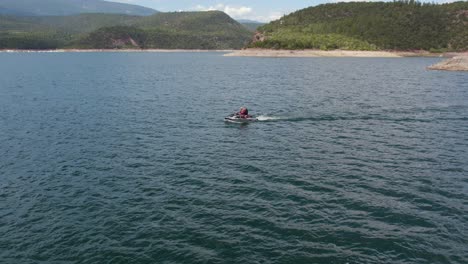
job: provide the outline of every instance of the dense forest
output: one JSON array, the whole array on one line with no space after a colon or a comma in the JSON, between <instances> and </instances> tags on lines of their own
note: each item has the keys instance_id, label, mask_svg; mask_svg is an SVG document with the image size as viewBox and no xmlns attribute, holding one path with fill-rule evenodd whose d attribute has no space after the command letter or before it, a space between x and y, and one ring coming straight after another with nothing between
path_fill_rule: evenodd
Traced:
<instances>
[{"instance_id":1,"label":"dense forest","mask_svg":"<svg viewBox=\"0 0 468 264\"><path fill-rule=\"evenodd\" d=\"M397 50L429 50L434 52L441 51L468 51L468 1L441 5L428 3L421 3L412 1L378 2L360 2L325 4L300 10L263 26L258 29L257 40L250 44L249 47L280 49L313 49L378 50L382 49Z\"/></svg>"},{"instance_id":2,"label":"dense forest","mask_svg":"<svg viewBox=\"0 0 468 264\"><path fill-rule=\"evenodd\" d=\"M243 26L221 11L209 11L207 12L184 12L158 13L151 16L135 16L111 14L85 14L69 16L0 16L0 49L56 49L60 48L93 49L111 49L128 48L139 49L154 48L177 49L237 49L246 45L253 34Z\"/></svg>"}]
</instances>

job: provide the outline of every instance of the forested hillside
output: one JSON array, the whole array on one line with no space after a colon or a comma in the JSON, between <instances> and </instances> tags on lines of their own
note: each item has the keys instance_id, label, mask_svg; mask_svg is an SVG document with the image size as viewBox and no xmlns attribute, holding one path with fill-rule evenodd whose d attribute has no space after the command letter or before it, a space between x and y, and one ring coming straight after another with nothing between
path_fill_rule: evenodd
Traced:
<instances>
[{"instance_id":1,"label":"forested hillside","mask_svg":"<svg viewBox=\"0 0 468 264\"><path fill-rule=\"evenodd\" d=\"M457 2L449 4L424 4L413 1L397 1L395 2L361 2L326 4L300 10L263 26L258 29L257 40L249 46L254 47L281 49L323 49L374 50L380 49L407 50L419 49L437 51L468 51L468 2Z\"/></svg>"},{"instance_id":2,"label":"forested hillside","mask_svg":"<svg viewBox=\"0 0 468 264\"><path fill-rule=\"evenodd\" d=\"M206 12L184 12L160 13L150 16L134 16L111 14L85 14L70 16L28 17L10 16L0 16L0 49L46 49L69 48L111 49L118 48L128 48L143 49L147 48L184 49L237 49L243 47L251 37L251 32L223 12L214 11Z\"/></svg>"}]
</instances>

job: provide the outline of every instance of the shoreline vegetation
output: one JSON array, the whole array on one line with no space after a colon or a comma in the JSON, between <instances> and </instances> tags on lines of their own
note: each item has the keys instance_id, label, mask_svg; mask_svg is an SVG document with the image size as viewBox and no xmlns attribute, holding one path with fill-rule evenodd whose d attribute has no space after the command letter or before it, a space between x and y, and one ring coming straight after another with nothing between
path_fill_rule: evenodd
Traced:
<instances>
[{"instance_id":1,"label":"shoreline vegetation","mask_svg":"<svg viewBox=\"0 0 468 264\"><path fill-rule=\"evenodd\" d=\"M302 9L257 28L255 33L249 30L223 12L218 11L157 13L150 16L131 16L120 14L83 14L68 16L28 16L0 15L0 50L14 50L36 51L73 52L136 52L160 50L180 51L191 50L211 51L216 50L242 50L226 56L297 57L388 57L437 56L450 52L468 52L468 2L458 2L447 4L421 3L411 0L399 0L392 2L360 2L323 4Z\"/></svg>"}]
</instances>

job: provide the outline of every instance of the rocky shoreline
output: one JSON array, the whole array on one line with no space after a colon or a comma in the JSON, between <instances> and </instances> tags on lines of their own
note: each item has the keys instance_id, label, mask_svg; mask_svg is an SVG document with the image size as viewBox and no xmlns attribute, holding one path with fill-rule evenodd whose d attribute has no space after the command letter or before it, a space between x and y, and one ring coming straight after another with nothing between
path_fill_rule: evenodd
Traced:
<instances>
[{"instance_id":1,"label":"rocky shoreline","mask_svg":"<svg viewBox=\"0 0 468 264\"><path fill-rule=\"evenodd\" d=\"M432 70L436 70L457 71L468 71L468 55L464 55L466 56L457 56L433 65L428 67L428 69Z\"/></svg>"}]
</instances>

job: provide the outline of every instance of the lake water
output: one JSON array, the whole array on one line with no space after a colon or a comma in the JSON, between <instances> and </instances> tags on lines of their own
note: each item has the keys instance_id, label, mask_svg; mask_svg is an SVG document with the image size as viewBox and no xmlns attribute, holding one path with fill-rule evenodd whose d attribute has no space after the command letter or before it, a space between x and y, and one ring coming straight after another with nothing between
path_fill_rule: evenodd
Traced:
<instances>
[{"instance_id":1,"label":"lake water","mask_svg":"<svg viewBox=\"0 0 468 264\"><path fill-rule=\"evenodd\" d=\"M441 60L437 58L244 58L224 57L218 53L0 53L0 263L358 263L468 263L468 73L427 71L425 67ZM244 105L263 121L246 125L224 123L223 118Z\"/></svg>"}]
</instances>

